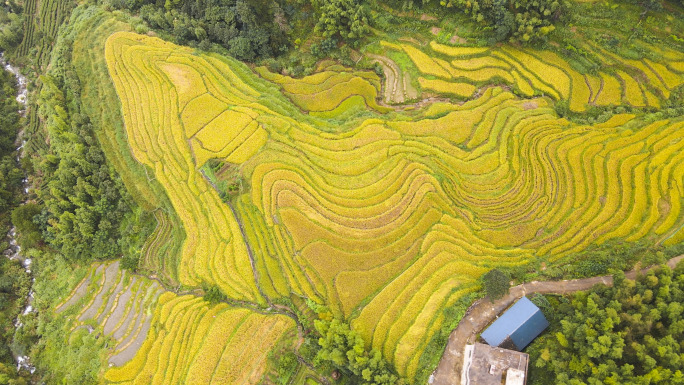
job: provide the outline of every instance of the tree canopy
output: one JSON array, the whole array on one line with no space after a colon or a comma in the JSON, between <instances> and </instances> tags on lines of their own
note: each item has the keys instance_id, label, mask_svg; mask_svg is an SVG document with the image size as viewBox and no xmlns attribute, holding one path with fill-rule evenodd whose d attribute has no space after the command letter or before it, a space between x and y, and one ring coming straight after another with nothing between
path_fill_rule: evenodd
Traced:
<instances>
[{"instance_id":1,"label":"tree canopy","mask_svg":"<svg viewBox=\"0 0 684 385\"><path fill-rule=\"evenodd\" d=\"M495 268L486 273L482 278L483 287L487 296L493 301L498 299L509 293L510 285L510 281L511 277L506 273L500 270Z\"/></svg>"},{"instance_id":2,"label":"tree canopy","mask_svg":"<svg viewBox=\"0 0 684 385\"><path fill-rule=\"evenodd\" d=\"M367 11L364 5L358 0L322 0L320 7L320 14L318 22L316 26L316 30L321 32L324 37L339 37L345 40L353 41L363 37L369 32Z\"/></svg>"},{"instance_id":3,"label":"tree canopy","mask_svg":"<svg viewBox=\"0 0 684 385\"><path fill-rule=\"evenodd\" d=\"M344 372L350 373L358 379L357 383L365 385L392 385L401 383L398 377L391 372L389 364L383 359L381 353L375 350L369 352L365 348L365 342L359 334L350 328L348 324L336 318L329 320L318 320L314 322L316 330L321 336L319 340L320 349L315 360L319 362L327 362Z\"/></svg>"},{"instance_id":4,"label":"tree canopy","mask_svg":"<svg viewBox=\"0 0 684 385\"><path fill-rule=\"evenodd\" d=\"M684 344L684 293L684 264L680 264L674 271L665 266L633 280L626 279L624 273L617 273L614 277L614 287L598 286L593 291L577 293L570 302L559 307L560 329L539 347L541 352L534 365L552 376L556 384L669 384L684 383Z\"/></svg>"},{"instance_id":5,"label":"tree canopy","mask_svg":"<svg viewBox=\"0 0 684 385\"><path fill-rule=\"evenodd\" d=\"M116 0L112 2L116 7L139 12L142 19L148 23L150 27L161 30L169 34L180 44L193 44L207 50L213 42L228 49L231 55L241 60L249 61L274 56L286 50L290 44L285 33L288 27L285 16L285 12L278 1L254 0L237 0L233 1L217 0L196 0L190 1L168 0Z\"/></svg>"}]
</instances>

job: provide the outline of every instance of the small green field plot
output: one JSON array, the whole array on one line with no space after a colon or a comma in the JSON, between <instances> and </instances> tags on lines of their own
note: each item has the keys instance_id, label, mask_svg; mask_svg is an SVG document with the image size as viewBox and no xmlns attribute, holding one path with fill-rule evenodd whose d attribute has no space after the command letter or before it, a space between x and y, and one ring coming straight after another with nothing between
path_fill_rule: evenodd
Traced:
<instances>
[{"instance_id":1,"label":"small green field plot","mask_svg":"<svg viewBox=\"0 0 684 385\"><path fill-rule=\"evenodd\" d=\"M27 56L31 55L31 59L35 60L35 64L42 66L47 64L52 46L57 36L58 28L68 16L73 5L71 1L67 0L26 0L24 12L26 19L23 39L18 48L18 54L22 56Z\"/></svg>"}]
</instances>

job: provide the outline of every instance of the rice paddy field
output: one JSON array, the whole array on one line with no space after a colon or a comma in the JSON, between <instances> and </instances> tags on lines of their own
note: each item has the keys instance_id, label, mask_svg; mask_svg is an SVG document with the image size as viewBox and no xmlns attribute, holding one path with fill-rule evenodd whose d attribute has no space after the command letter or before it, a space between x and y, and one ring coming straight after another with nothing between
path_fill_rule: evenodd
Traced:
<instances>
[{"instance_id":1,"label":"rice paddy field","mask_svg":"<svg viewBox=\"0 0 684 385\"><path fill-rule=\"evenodd\" d=\"M180 295L166 291L155 281L120 270L118 262L93 265L86 276L56 309L56 314L72 321L68 326L71 337L68 343L76 345L80 335L97 330L99 335L107 341L104 351L109 367L103 378L109 383L136 384L184 383L188 384L229 383L256 383L265 372L267 355L287 330L294 330L294 321L288 317L264 315L245 309L232 308L225 304L211 305L200 297L190 294Z\"/></svg>"},{"instance_id":2,"label":"rice paddy field","mask_svg":"<svg viewBox=\"0 0 684 385\"><path fill-rule=\"evenodd\" d=\"M408 43L397 44L381 42L384 47L407 54L424 77L419 78L420 85L425 89L441 93L450 93L461 98L470 98L476 90L475 86L495 82L508 85L524 96L530 97L536 95L548 96L554 100L566 100L572 112L584 112L589 104L601 106L626 104L635 107L650 107L659 108L661 101L668 99L672 90L682 84L681 70L682 62L681 52L667 49L662 52L660 61L623 59L600 48L595 48L603 59L602 67L606 69L593 74L583 74L572 68L569 63L554 52L506 46L491 48L451 47L432 41L425 52Z\"/></svg>"},{"instance_id":3,"label":"rice paddy field","mask_svg":"<svg viewBox=\"0 0 684 385\"><path fill-rule=\"evenodd\" d=\"M599 72L581 71L556 52L502 44L491 48L383 40L372 57L385 71L385 76L323 60L312 75L294 78L215 53L206 53L133 32L123 22L93 18L88 28L93 39L82 39L74 48L76 61L93 73L83 93L116 101L116 109L105 111L95 103L86 106L88 115L101 117L99 140L135 199L154 214L158 226L141 251L141 271L152 278L125 272L115 263L96 264L55 311L72 316L71 332L96 329L109 341L104 383L156 384L257 383L272 375L266 371L268 353L298 332L294 317L274 312L278 301L304 298L328 307L334 316L343 318L411 384L427 380L420 364L430 341L449 320L443 311L481 289L480 277L493 268L557 264L593 245L611 241L678 244L684 241L684 118L645 117L642 111L657 111L684 82L684 52L660 47L657 56L630 59L593 47L606 61ZM635 111L615 114L602 123L580 124L559 116L554 106L563 101L574 114L596 107L631 106ZM219 160L241 187L226 199L202 170L208 162ZM193 289L217 287L226 300L214 305L197 296ZM297 383L318 383L316 375L299 371ZM404 58L420 76L409 76L397 58ZM421 93L440 97L408 107L405 103L421 99Z\"/></svg>"}]
</instances>

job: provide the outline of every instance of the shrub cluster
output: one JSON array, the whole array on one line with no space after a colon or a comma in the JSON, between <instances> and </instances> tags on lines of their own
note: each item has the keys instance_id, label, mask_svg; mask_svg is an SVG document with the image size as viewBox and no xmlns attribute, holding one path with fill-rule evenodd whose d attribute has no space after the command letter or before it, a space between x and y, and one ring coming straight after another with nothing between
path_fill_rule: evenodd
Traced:
<instances>
[{"instance_id":1,"label":"shrub cluster","mask_svg":"<svg viewBox=\"0 0 684 385\"><path fill-rule=\"evenodd\" d=\"M316 330L321 336L319 340L320 349L315 358L316 362L330 363L339 370L355 376L359 384L368 385L393 385L402 382L391 370L389 364L383 359L381 354L376 349L370 352L365 349L365 342L359 334L350 328L348 324L336 318L329 320L318 320L314 322Z\"/></svg>"},{"instance_id":2,"label":"shrub cluster","mask_svg":"<svg viewBox=\"0 0 684 385\"><path fill-rule=\"evenodd\" d=\"M577 293L570 302L559 306L558 314L553 318L560 318L560 330L543 342L539 356L534 365L550 375L558 384L600 383L613 384L682 383L684 376L682 369L683 346L681 342L684 338L684 265L680 264L674 271L666 267L651 272L634 280L626 279L624 273L616 273L613 287L600 286L591 291Z\"/></svg>"},{"instance_id":3,"label":"shrub cluster","mask_svg":"<svg viewBox=\"0 0 684 385\"><path fill-rule=\"evenodd\" d=\"M231 55L241 60L249 61L274 56L287 50L289 46L286 33L289 27L284 10L278 3L264 0L240 0L234 1L212 0L207 1L203 0L184 1L174 0L112 0L112 5L117 8L138 12L141 18L148 23L150 27L161 30L173 36L177 43L198 45L203 49L209 49L212 42L227 48Z\"/></svg>"}]
</instances>

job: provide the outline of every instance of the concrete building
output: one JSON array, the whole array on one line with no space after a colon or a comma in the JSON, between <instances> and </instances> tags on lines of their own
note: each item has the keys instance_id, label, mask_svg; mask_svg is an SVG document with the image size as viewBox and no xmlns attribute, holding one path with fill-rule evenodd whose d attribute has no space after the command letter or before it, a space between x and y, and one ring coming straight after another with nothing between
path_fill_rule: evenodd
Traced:
<instances>
[{"instance_id":1,"label":"concrete building","mask_svg":"<svg viewBox=\"0 0 684 385\"><path fill-rule=\"evenodd\" d=\"M525 385L529 356L525 353L519 352L478 343L472 345L466 345L464 357L464 363L461 381L461 385Z\"/></svg>"}]
</instances>

